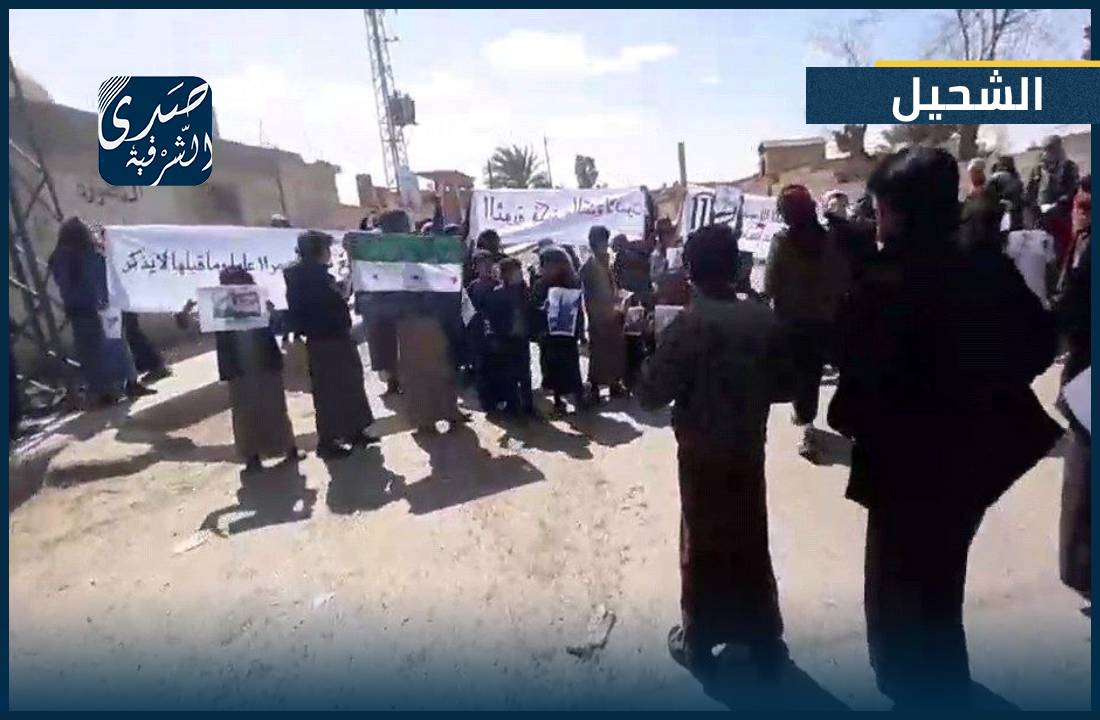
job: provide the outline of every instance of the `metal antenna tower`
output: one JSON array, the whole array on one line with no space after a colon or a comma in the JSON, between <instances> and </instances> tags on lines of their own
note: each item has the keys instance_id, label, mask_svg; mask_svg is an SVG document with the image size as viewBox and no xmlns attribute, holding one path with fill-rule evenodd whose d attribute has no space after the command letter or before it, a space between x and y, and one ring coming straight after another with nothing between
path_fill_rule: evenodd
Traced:
<instances>
[{"instance_id":1,"label":"metal antenna tower","mask_svg":"<svg viewBox=\"0 0 1100 720\"><path fill-rule=\"evenodd\" d=\"M370 61L387 185L397 188L399 169L408 167L406 143L403 130L404 126L415 122L414 118L409 116L406 107L411 108L411 100L395 91L388 44L392 39L387 37L383 17L384 10L365 9L364 14L368 36ZM402 101L408 101L407 107Z\"/></svg>"}]
</instances>

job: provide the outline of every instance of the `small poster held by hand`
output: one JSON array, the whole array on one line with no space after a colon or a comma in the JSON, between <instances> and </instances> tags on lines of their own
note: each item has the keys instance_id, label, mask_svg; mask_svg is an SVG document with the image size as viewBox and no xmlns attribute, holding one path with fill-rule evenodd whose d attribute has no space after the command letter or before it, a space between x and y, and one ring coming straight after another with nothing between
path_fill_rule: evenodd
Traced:
<instances>
[{"instance_id":1,"label":"small poster held by hand","mask_svg":"<svg viewBox=\"0 0 1100 720\"><path fill-rule=\"evenodd\" d=\"M110 307L99 312L100 317L105 339L121 339L123 335L121 312L118 308Z\"/></svg>"},{"instance_id":2,"label":"small poster held by hand","mask_svg":"<svg viewBox=\"0 0 1100 720\"><path fill-rule=\"evenodd\" d=\"M257 285L221 285L210 287L201 287L197 289L197 300L200 328L203 333L246 330L267 327L269 323L267 288Z\"/></svg>"},{"instance_id":3,"label":"small poster held by hand","mask_svg":"<svg viewBox=\"0 0 1100 720\"><path fill-rule=\"evenodd\" d=\"M666 252L667 266L669 272L675 272L680 271L683 267L683 247L678 246L668 248Z\"/></svg>"},{"instance_id":4,"label":"small poster held by hand","mask_svg":"<svg viewBox=\"0 0 1100 720\"><path fill-rule=\"evenodd\" d=\"M626 336L639 336L643 334L645 326L645 307L639 305L625 308L623 331Z\"/></svg>"},{"instance_id":5,"label":"small poster held by hand","mask_svg":"<svg viewBox=\"0 0 1100 720\"><path fill-rule=\"evenodd\" d=\"M551 287L548 292L546 311L549 334L553 336L572 336L576 334L577 319L579 314L582 295L581 289L576 289L557 287Z\"/></svg>"},{"instance_id":6,"label":"small poster held by hand","mask_svg":"<svg viewBox=\"0 0 1100 720\"><path fill-rule=\"evenodd\" d=\"M654 324L655 334L659 342L663 332L684 309L684 306L674 305L656 305L655 308Z\"/></svg>"}]
</instances>

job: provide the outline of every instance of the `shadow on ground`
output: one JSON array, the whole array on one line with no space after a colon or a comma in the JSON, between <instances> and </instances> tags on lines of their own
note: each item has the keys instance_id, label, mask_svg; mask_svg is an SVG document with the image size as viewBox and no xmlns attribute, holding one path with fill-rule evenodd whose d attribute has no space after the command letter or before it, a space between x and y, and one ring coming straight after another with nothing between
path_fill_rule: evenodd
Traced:
<instances>
[{"instance_id":1,"label":"shadow on ground","mask_svg":"<svg viewBox=\"0 0 1100 720\"><path fill-rule=\"evenodd\" d=\"M702 681L704 691L707 696L733 710L780 711L846 711L851 709L826 690L793 662L789 662L776 680L764 681L754 666L747 663L720 663L711 675Z\"/></svg>"},{"instance_id":2,"label":"shadow on ground","mask_svg":"<svg viewBox=\"0 0 1100 720\"><path fill-rule=\"evenodd\" d=\"M480 445L478 437L471 428L459 424L449 432L443 434L418 432L413 434L414 441L429 457L431 471L428 476L406 487L403 494L413 514L424 514L543 480L545 476L524 458L517 456L494 456Z\"/></svg>"},{"instance_id":3,"label":"shadow on ground","mask_svg":"<svg viewBox=\"0 0 1100 720\"><path fill-rule=\"evenodd\" d=\"M364 450L357 450L348 458L323 460L330 477L326 493L326 505L334 514L347 514L375 510L401 497L405 488L405 478L385 467L383 455L376 444Z\"/></svg>"},{"instance_id":4,"label":"shadow on ground","mask_svg":"<svg viewBox=\"0 0 1100 720\"><path fill-rule=\"evenodd\" d=\"M200 530L209 530L224 537L275 525L305 520L312 516L318 490L306 487L306 477L300 472L297 462L285 462L257 473L240 473L241 485L237 492L237 503L209 513L200 525ZM224 529L219 525L223 517L241 515L229 521Z\"/></svg>"}]
</instances>

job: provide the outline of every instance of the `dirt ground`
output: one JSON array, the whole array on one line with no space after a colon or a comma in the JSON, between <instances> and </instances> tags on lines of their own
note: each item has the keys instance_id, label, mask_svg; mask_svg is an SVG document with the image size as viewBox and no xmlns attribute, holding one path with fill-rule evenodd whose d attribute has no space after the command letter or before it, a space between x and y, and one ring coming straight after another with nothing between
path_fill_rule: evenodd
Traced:
<instances>
[{"instance_id":1,"label":"dirt ground","mask_svg":"<svg viewBox=\"0 0 1100 720\"><path fill-rule=\"evenodd\" d=\"M848 450L841 438L825 432L823 464L814 467L797 456L787 405L772 410L767 462L772 548L789 646L796 666L767 699L748 688L730 698L709 694L665 652L666 631L678 619L677 498L674 442L666 413L646 414L624 399L597 412L529 428L493 426L478 412L470 425L439 436L416 437L397 411L377 400L382 388L372 376L368 388L384 442L377 448L326 464L312 454L298 466L273 468L244 489L233 450L226 391L217 381L214 357L208 352L183 360L153 398L75 418L28 446L12 469L12 483L42 487L9 513L9 688L12 707L245 707L271 706L462 708L620 707L641 709L746 706L885 709L890 703L876 691L866 652L862 602L864 510L843 498ZM1062 460L1055 451L1028 474L987 515L971 554L966 616L974 678L998 697L1025 708L1089 709L1091 632L1079 598L1059 583L1056 558ZM302 448L312 450L315 440L310 396L293 392L288 399ZM1057 367L1037 382L1048 405L1056 393Z\"/></svg>"}]
</instances>

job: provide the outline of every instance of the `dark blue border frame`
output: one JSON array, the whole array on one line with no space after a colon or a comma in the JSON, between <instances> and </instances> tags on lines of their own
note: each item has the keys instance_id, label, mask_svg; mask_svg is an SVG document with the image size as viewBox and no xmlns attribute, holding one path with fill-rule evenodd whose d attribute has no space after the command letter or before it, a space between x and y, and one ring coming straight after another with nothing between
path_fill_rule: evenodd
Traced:
<instances>
[{"instance_id":1,"label":"dark blue border frame","mask_svg":"<svg viewBox=\"0 0 1100 720\"><path fill-rule=\"evenodd\" d=\"M231 3L222 5L210 5L205 3L194 9L201 10L234 9L246 8L261 9L256 5L244 5ZM99 8L140 9L151 8L149 3L127 3L102 3ZM410 6L421 9L454 9L454 5L445 3L424 3ZM8 632L8 592L4 592L2 625L6 635L10 636ZM1082 3L1051 3L1044 6L1050 9L1082 9ZM846 3L844 9L880 8L882 3ZM1092 647L1092 668L1093 688L1096 688L1097 658L1096 644L1090 643ZM1092 158L1098 157L1100 145L1096 135L1096 125L1092 125ZM290 9L301 8L301 4L291 3L275 3L267 6L273 9ZM780 4L769 5L778 9L808 9L806 4ZM904 9L942 9L942 4L935 3L924 5L909 5ZM359 8L363 5L325 3L322 9L339 8ZM1093 493L1092 502L1092 518L1096 517L1100 502ZM1092 544L1093 572L1096 568L1096 539L1093 535ZM87 9L87 5L61 5L57 10L70 9ZM1099 269L1095 266L1092 270L1092 287L1096 288ZM7 359L0 359L5 379L9 369ZM9 9L28 8L41 8L36 5L24 5L10 5ZM5 669L9 669L9 654L5 653L2 661ZM1092 313L1096 314L1098 301L1093 295L1092 304ZM8 254L4 253L3 258L4 271L8 271ZM1092 485L1096 486L1097 470L1094 466L1092 472ZM477 9L504 7L506 5L481 5ZM3 322L10 332L10 321L6 314ZM3 550L7 551L9 540L5 534ZM1096 353L1098 341L1093 339L1092 352ZM4 112L4 125L6 130L8 125L8 114ZM725 8L729 5L706 5L704 7ZM748 5L741 5L742 8L760 8L760 5ZM1093 388L1093 404L1097 398L1097 389ZM1092 220L1095 225L1097 212L1093 209ZM4 684L4 697L8 696L8 685ZM630 5L612 5L618 8L630 8ZM1096 441L1092 440L1092 451L1096 451ZM528 8L538 8L539 4L527 5ZM1092 58L1097 59L1096 50L1092 52ZM810 8L820 8L822 5L810 5ZM4 185L7 189L8 179L4 178ZM5 479L10 479L5 469ZM1051 562L1056 562L1052 553ZM9 423L4 423L6 430Z\"/></svg>"}]
</instances>

